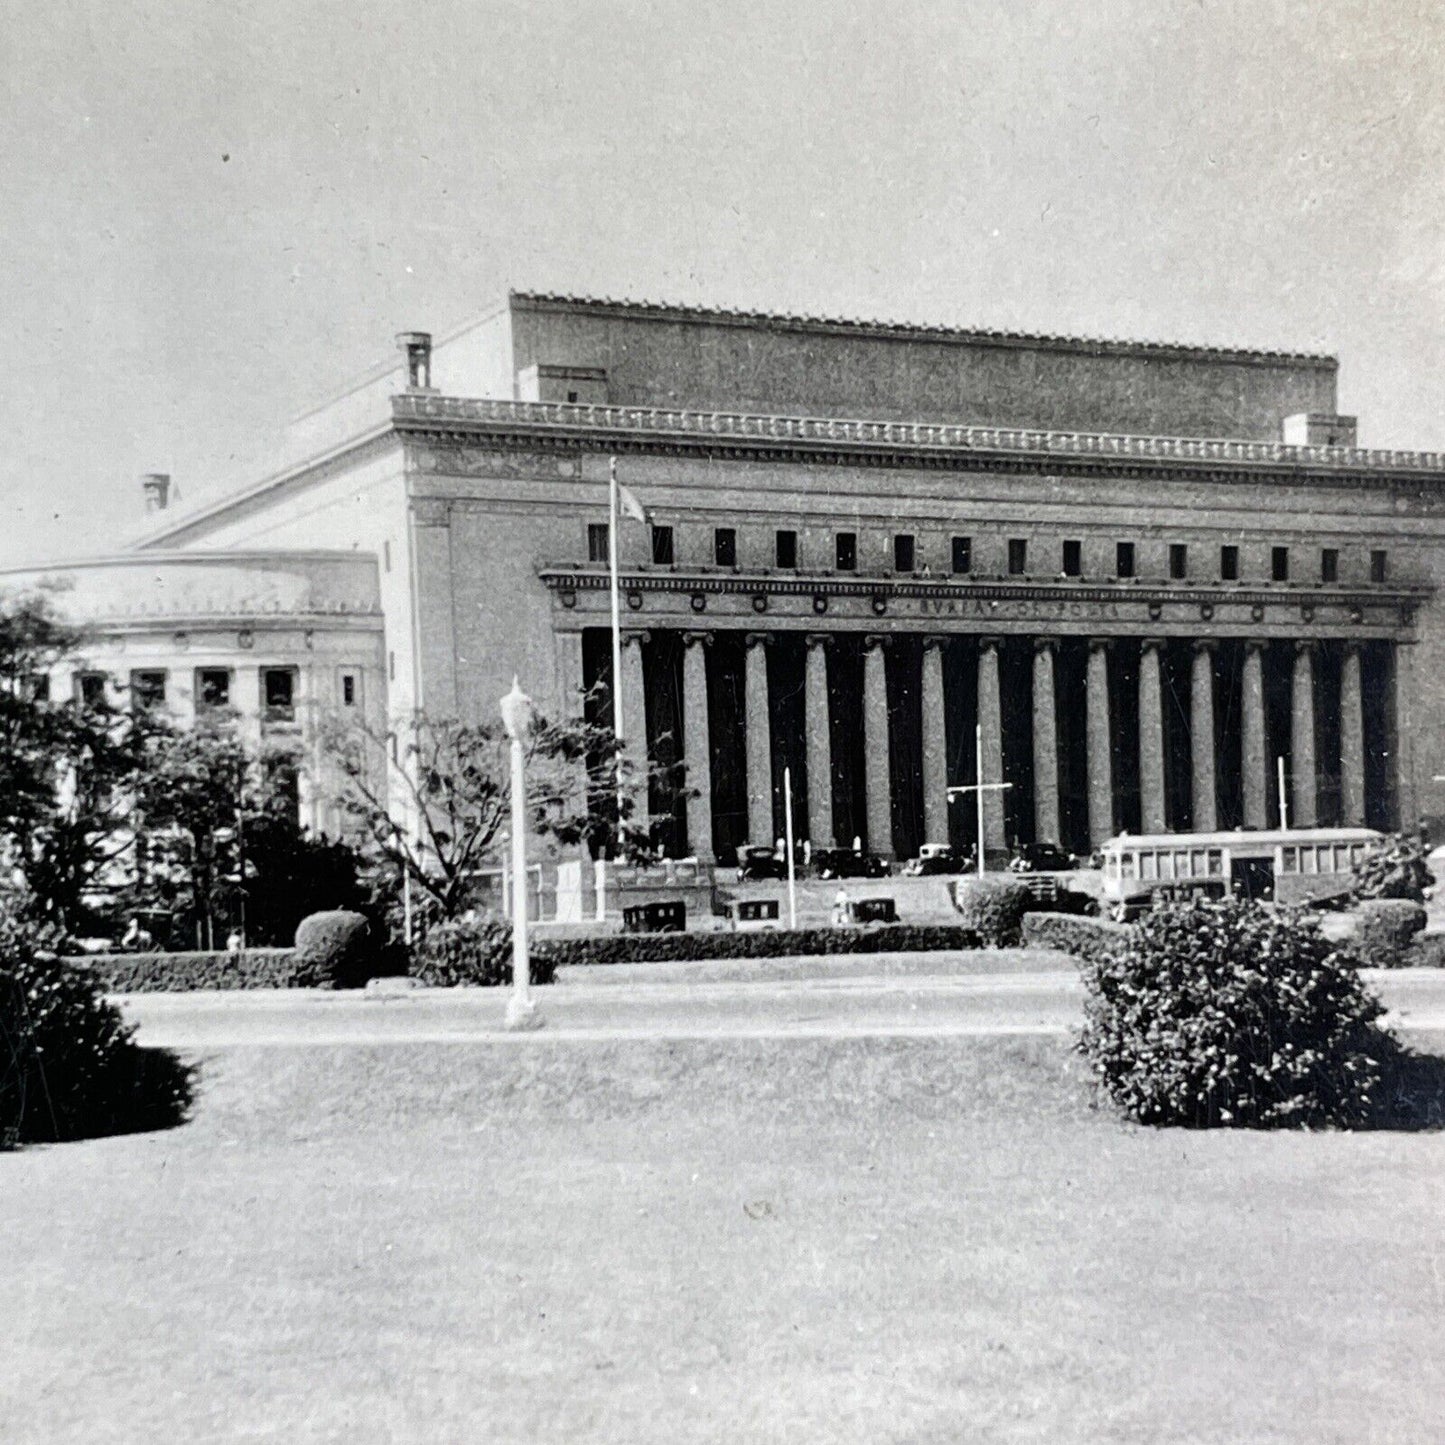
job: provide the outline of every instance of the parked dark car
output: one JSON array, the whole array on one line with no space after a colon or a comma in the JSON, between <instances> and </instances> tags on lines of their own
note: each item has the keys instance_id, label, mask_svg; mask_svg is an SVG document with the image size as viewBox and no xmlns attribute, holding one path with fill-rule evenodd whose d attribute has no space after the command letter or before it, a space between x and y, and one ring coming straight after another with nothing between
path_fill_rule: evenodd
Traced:
<instances>
[{"instance_id":1,"label":"parked dark car","mask_svg":"<svg viewBox=\"0 0 1445 1445\"><path fill-rule=\"evenodd\" d=\"M920 849L919 855L902 866L901 873L906 876L937 876L957 874L967 871L973 864L972 851L964 852L943 844L925 844Z\"/></svg>"},{"instance_id":2,"label":"parked dark car","mask_svg":"<svg viewBox=\"0 0 1445 1445\"><path fill-rule=\"evenodd\" d=\"M1010 870L1019 873L1069 871L1077 866L1077 859L1056 844L1047 842L1020 844L1009 864Z\"/></svg>"},{"instance_id":3,"label":"parked dark car","mask_svg":"<svg viewBox=\"0 0 1445 1445\"><path fill-rule=\"evenodd\" d=\"M744 845L737 849L737 878L738 882L786 879L787 874L786 861L772 845Z\"/></svg>"},{"instance_id":4,"label":"parked dark car","mask_svg":"<svg viewBox=\"0 0 1445 1445\"><path fill-rule=\"evenodd\" d=\"M681 932L686 930L686 904L680 900L668 900L626 907L622 911L624 933Z\"/></svg>"},{"instance_id":5,"label":"parked dark car","mask_svg":"<svg viewBox=\"0 0 1445 1445\"><path fill-rule=\"evenodd\" d=\"M876 878L889 876L889 868L887 862L876 854L845 849L816 849L812 851L811 864L815 876L826 879L859 878Z\"/></svg>"},{"instance_id":6,"label":"parked dark car","mask_svg":"<svg viewBox=\"0 0 1445 1445\"><path fill-rule=\"evenodd\" d=\"M852 901L849 905L850 918L853 923L863 925L896 923L898 919L895 901L891 898L869 898Z\"/></svg>"}]
</instances>

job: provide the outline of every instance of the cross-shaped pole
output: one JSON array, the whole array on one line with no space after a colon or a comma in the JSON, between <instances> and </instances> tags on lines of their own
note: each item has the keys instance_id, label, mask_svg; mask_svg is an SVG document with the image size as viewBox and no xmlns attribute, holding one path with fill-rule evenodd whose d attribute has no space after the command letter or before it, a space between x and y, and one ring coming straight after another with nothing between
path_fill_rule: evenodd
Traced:
<instances>
[{"instance_id":1,"label":"cross-shaped pole","mask_svg":"<svg viewBox=\"0 0 1445 1445\"><path fill-rule=\"evenodd\" d=\"M973 792L977 797L977 843L976 850L977 874L982 879L985 871L984 846L985 823L984 816L985 793L991 791L1001 791L1011 788L1013 784L1006 782L986 783L982 781L982 755L981 724L976 729L976 774L979 780L974 784L948 787L945 792L951 801L955 796Z\"/></svg>"}]
</instances>

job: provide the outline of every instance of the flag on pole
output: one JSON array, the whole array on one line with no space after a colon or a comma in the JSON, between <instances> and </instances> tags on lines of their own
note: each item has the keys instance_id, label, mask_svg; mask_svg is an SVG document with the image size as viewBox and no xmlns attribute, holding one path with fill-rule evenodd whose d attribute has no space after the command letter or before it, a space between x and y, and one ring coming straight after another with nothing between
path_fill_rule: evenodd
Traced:
<instances>
[{"instance_id":1,"label":"flag on pole","mask_svg":"<svg viewBox=\"0 0 1445 1445\"><path fill-rule=\"evenodd\" d=\"M648 514L634 493L624 485L616 482L619 509L622 514L638 522L645 523L649 520Z\"/></svg>"}]
</instances>

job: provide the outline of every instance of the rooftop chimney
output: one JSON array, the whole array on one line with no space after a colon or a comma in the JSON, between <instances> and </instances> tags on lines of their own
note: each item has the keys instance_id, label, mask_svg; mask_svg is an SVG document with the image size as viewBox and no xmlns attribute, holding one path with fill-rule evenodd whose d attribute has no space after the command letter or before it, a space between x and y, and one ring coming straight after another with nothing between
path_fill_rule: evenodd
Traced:
<instances>
[{"instance_id":1,"label":"rooftop chimney","mask_svg":"<svg viewBox=\"0 0 1445 1445\"><path fill-rule=\"evenodd\" d=\"M406 355L407 385L409 391L431 391L431 366L432 338L430 332L402 332L396 336L397 347Z\"/></svg>"},{"instance_id":2,"label":"rooftop chimney","mask_svg":"<svg viewBox=\"0 0 1445 1445\"><path fill-rule=\"evenodd\" d=\"M159 473L148 473L141 478L146 514L164 511L169 505L171 489L171 480L169 474Z\"/></svg>"}]
</instances>

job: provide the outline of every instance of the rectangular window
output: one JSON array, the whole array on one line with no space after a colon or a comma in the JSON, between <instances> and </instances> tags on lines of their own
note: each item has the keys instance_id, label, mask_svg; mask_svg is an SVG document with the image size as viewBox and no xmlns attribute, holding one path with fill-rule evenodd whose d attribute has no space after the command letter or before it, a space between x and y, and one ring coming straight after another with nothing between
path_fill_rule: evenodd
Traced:
<instances>
[{"instance_id":1,"label":"rectangular window","mask_svg":"<svg viewBox=\"0 0 1445 1445\"><path fill-rule=\"evenodd\" d=\"M199 712L227 709L230 703L231 674L229 669L207 669L197 669L194 692L196 707Z\"/></svg>"},{"instance_id":2,"label":"rectangular window","mask_svg":"<svg viewBox=\"0 0 1445 1445\"><path fill-rule=\"evenodd\" d=\"M84 708L91 709L101 708L108 705L108 679L106 674L98 672L85 672L77 675L75 680L76 696Z\"/></svg>"},{"instance_id":3,"label":"rectangular window","mask_svg":"<svg viewBox=\"0 0 1445 1445\"><path fill-rule=\"evenodd\" d=\"M791 569L797 567L797 533L792 530L778 530L775 535L775 558L777 567Z\"/></svg>"},{"instance_id":4,"label":"rectangular window","mask_svg":"<svg viewBox=\"0 0 1445 1445\"><path fill-rule=\"evenodd\" d=\"M1272 580L1279 582L1289 581L1289 548L1285 546L1272 547L1271 558Z\"/></svg>"},{"instance_id":5,"label":"rectangular window","mask_svg":"<svg viewBox=\"0 0 1445 1445\"><path fill-rule=\"evenodd\" d=\"M358 675L352 672L342 672L341 677L341 700L344 707L356 707L359 703L360 692Z\"/></svg>"},{"instance_id":6,"label":"rectangular window","mask_svg":"<svg viewBox=\"0 0 1445 1445\"><path fill-rule=\"evenodd\" d=\"M156 709L164 706L166 699L166 689L167 673L161 670L133 671L130 676L130 688L132 704L135 708L146 710Z\"/></svg>"},{"instance_id":7,"label":"rectangular window","mask_svg":"<svg viewBox=\"0 0 1445 1445\"><path fill-rule=\"evenodd\" d=\"M652 525L651 532L652 563L660 565L671 565L674 561L674 539L673 528L669 525Z\"/></svg>"},{"instance_id":8,"label":"rectangular window","mask_svg":"<svg viewBox=\"0 0 1445 1445\"><path fill-rule=\"evenodd\" d=\"M839 532L835 538L836 569L840 571L851 571L857 568L857 535L852 532Z\"/></svg>"},{"instance_id":9,"label":"rectangular window","mask_svg":"<svg viewBox=\"0 0 1445 1445\"><path fill-rule=\"evenodd\" d=\"M1327 583L1333 583L1338 581L1338 571L1339 551L1334 548L1323 548L1321 552L1321 581Z\"/></svg>"},{"instance_id":10,"label":"rectangular window","mask_svg":"<svg viewBox=\"0 0 1445 1445\"><path fill-rule=\"evenodd\" d=\"M588 561L592 563L609 563L609 523L588 523L587 530Z\"/></svg>"},{"instance_id":11,"label":"rectangular window","mask_svg":"<svg viewBox=\"0 0 1445 1445\"><path fill-rule=\"evenodd\" d=\"M1135 576L1135 544L1131 542L1118 542L1116 546L1116 576L1120 578L1131 578Z\"/></svg>"},{"instance_id":12,"label":"rectangular window","mask_svg":"<svg viewBox=\"0 0 1445 1445\"><path fill-rule=\"evenodd\" d=\"M1171 579L1179 580L1187 577L1187 544L1170 544L1168 551L1169 575Z\"/></svg>"},{"instance_id":13,"label":"rectangular window","mask_svg":"<svg viewBox=\"0 0 1445 1445\"><path fill-rule=\"evenodd\" d=\"M49 703L51 696L50 676L46 673L38 673L27 676L24 680L24 690L23 694L31 703Z\"/></svg>"},{"instance_id":14,"label":"rectangular window","mask_svg":"<svg viewBox=\"0 0 1445 1445\"><path fill-rule=\"evenodd\" d=\"M736 531L732 528L716 528L714 532L714 548L716 565L730 567L737 565Z\"/></svg>"},{"instance_id":15,"label":"rectangular window","mask_svg":"<svg viewBox=\"0 0 1445 1445\"><path fill-rule=\"evenodd\" d=\"M912 534L896 534L893 539L894 561L894 571L908 573L914 571L915 553L915 542Z\"/></svg>"},{"instance_id":16,"label":"rectangular window","mask_svg":"<svg viewBox=\"0 0 1445 1445\"><path fill-rule=\"evenodd\" d=\"M1027 539L1010 539L1008 543L1008 570L1011 575L1023 575L1027 569Z\"/></svg>"},{"instance_id":17,"label":"rectangular window","mask_svg":"<svg viewBox=\"0 0 1445 1445\"><path fill-rule=\"evenodd\" d=\"M1370 580L1375 583L1384 583L1387 579L1388 556L1386 550L1379 549L1370 551Z\"/></svg>"},{"instance_id":18,"label":"rectangular window","mask_svg":"<svg viewBox=\"0 0 1445 1445\"><path fill-rule=\"evenodd\" d=\"M1061 570L1066 577L1079 577L1082 571L1081 548L1081 542L1077 540L1065 540L1062 544Z\"/></svg>"},{"instance_id":19,"label":"rectangular window","mask_svg":"<svg viewBox=\"0 0 1445 1445\"><path fill-rule=\"evenodd\" d=\"M1226 544L1220 548L1220 575L1222 580L1234 581L1239 579L1239 546Z\"/></svg>"},{"instance_id":20,"label":"rectangular window","mask_svg":"<svg viewBox=\"0 0 1445 1445\"><path fill-rule=\"evenodd\" d=\"M297 674L294 668L268 668L262 670L262 695L265 720L269 722L294 722L296 714L296 694Z\"/></svg>"},{"instance_id":21,"label":"rectangular window","mask_svg":"<svg viewBox=\"0 0 1445 1445\"><path fill-rule=\"evenodd\" d=\"M965 574L971 572L971 538L966 536L953 536L952 541L951 571L955 574Z\"/></svg>"}]
</instances>

